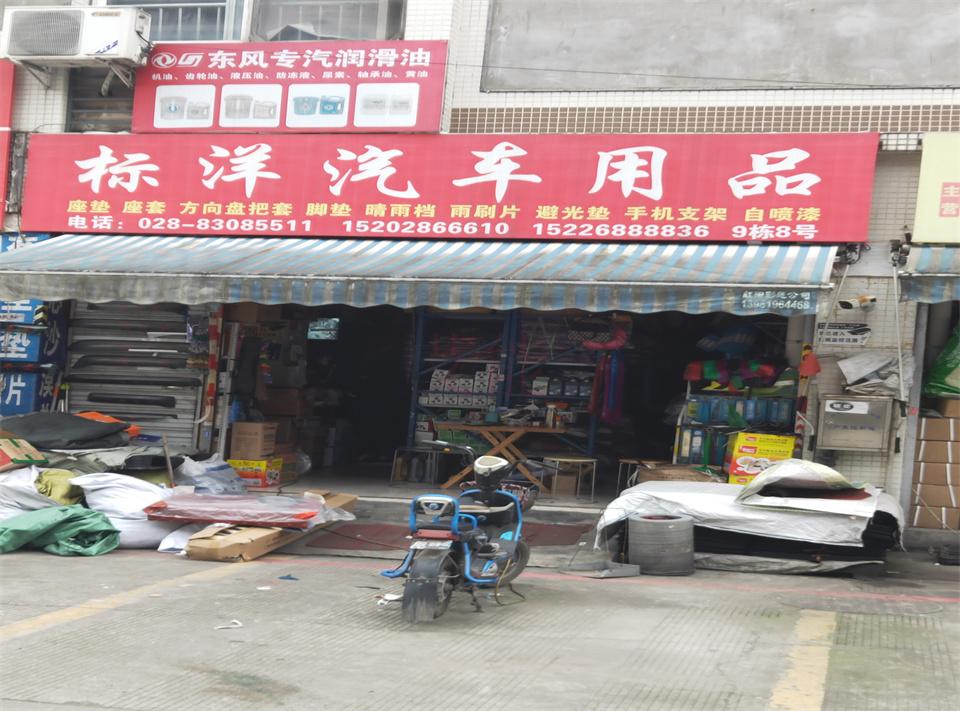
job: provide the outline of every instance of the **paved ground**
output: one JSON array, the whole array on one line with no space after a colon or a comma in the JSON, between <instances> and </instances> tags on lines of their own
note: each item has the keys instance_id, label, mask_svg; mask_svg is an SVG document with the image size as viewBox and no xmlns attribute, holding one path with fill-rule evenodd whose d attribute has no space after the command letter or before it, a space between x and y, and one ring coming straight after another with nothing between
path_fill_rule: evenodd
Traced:
<instances>
[{"instance_id":1,"label":"paved ground","mask_svg":"<svg viewBox=\"0 0 960 711\"><path fill-rule=\"evenodd\" d=\"M502 608L487 600L485 614L475 614L462 594L439 623L410 628L401 621L398 608L378 609L375 597L400 586L375 575L379 562L360 558L276 555L245 564L204 563L148 552L116 552L98 559L59 558L42 553L15 553L0 558L0 707L5 711L83 709L176 710L319 709L680 709L886 709L931 711L956 708L960 654L960 596L956 568L937 568L920 556L898 558L887 576L874 579L784 577L699 571L690 578L581 579L542 569L527 571L517 585L528 601ZM244 626L234 629L214 629L233 620Z\"/></svg>"}]
</instances>

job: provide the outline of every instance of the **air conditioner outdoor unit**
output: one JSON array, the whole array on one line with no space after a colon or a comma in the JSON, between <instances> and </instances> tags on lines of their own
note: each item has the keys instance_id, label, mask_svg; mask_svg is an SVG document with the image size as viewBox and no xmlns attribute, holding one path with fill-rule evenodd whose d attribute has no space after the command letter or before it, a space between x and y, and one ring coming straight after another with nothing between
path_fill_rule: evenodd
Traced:
<instances>
[{"instance_id":1,"label":"air conditioner outdoor unit","mask_svg":"<svg viewBox=\"0 0 960 711\"><path fill-rule=\"evenodd\" d=\"M86 66L106 63L133 66L145 63L149 42L150 16L139 8L125 7L62 7L9 7L5 9L2 34L0 38L0 57L17 62L47 67Z\"/></svg>"}]
</instances>

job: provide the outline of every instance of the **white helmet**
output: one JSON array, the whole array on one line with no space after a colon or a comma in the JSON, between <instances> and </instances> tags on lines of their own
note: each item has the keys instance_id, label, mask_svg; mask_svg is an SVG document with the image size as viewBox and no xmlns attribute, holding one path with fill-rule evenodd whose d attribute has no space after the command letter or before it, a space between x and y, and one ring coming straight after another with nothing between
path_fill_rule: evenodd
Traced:
<instances>
[{"instance_id":1,"label":"white helmet","mask_svg":"<svg viewBox=\"0 0 960 711\"><path fill-rule=\"evenodd\" d=\"M508 460L498 457L485 455L476 459L473 465L474 470L479 476L487 475L499 469L509 466L510 462Z\"/></svg>"}]
</instances>

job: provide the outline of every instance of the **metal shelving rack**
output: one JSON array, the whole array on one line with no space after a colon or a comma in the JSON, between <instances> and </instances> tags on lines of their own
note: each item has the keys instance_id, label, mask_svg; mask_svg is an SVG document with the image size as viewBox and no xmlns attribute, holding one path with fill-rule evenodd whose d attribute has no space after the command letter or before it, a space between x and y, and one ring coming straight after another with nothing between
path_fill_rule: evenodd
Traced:
<instances>
[{"instance_id":1,"label":"metal shelving rack","mask_svg":"<svg viewBox=\"0 0 960 711\"><path fill-rule=\"evenodd\" d=\"M525 401L555 401L585 404L590 398L579 396L565 396L533 395L515 392L515 382L518 377L539 368L571 368L596 369L596 358L591 362L565 360L564 356L578 350L574 347L554 354L552 359L521 359L519 351L519 334L522 317L519 311L495 314L454 314L430 311L421 307L415 312L415 333L409 411L407 445L413 447L418 413L436 416L436 410L455 409L470 409L452 405L424 406L419 401L422 381L438 369L444 369L457 364L498 364L506 379L494 398L497 406L515 405ZM499 322L502 327L501 335L497 338L450 357L425 356L428 326L432 322ZM559 435L553 435L571 447L587 455L594 453L598 419L590 414L584 443ZM499 343L500 347L500 359L474 357Z\"/></svg>"},{"instance_id":2,"label":"metal shelving rack","mask_svg":"<svg viewBox=\"0 0 960 711\"><path fill-rule=\"evenodd\" d=\"M435 410L448 409L471 409L451 405L423 406L419 401L422 380L430 375L436 370L459 364L481 365L486 364L499 364L501 372L505 372L508 360L511 313L505 314L455 314L440 312L431 312L423 306L415 311L415 333L408 426L407 445L414 446L417 416L421 413L436 417ZM502 327L501 334L498 338L482 343L462 353L448 357L424 357L426 332L430 321L435 322L459 322L463 323L500 322ZM471 357L498 344L500 345L500 359ZM495 399L496 405L500 406L504 403L503 388L499 389Z\"/></svg>"}]
</instances>

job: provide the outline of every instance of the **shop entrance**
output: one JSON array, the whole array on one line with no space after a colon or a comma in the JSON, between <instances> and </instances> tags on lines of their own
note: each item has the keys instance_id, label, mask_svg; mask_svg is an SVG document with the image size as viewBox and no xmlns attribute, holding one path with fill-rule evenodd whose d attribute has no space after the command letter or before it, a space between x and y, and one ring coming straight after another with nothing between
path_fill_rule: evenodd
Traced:
<instances>
[{"instance_id":1,"label":"shop entrance","mask_svg":"<svg viewBox=\"0 0 960 711\"><path fill-rule=\"evenodd\" d=\"M306 467L298 452L308 455L314 474L385 486L429 488L458 485L459 460L426 456L426 440L438 439L518 458L587 460L590 474L574 491L545 482L552 493L562 496L584 494L586 483L602 497L616 496L621 459L720 467L731 432L746 431L791 437L797 384L796 359L788 350L788 318L776 316L694 315L675 312L648 314L472 310L455 312L425 309L277 306L227 305L224 320L237 322L243 336L234 372L232 421L251 423L232 430L254 430L259 420L275 427L275 450L268 453L258 439L250 450L232 436L229 457L235 461L284 458L281 485Z\"/></svg>"}]
</instances>

